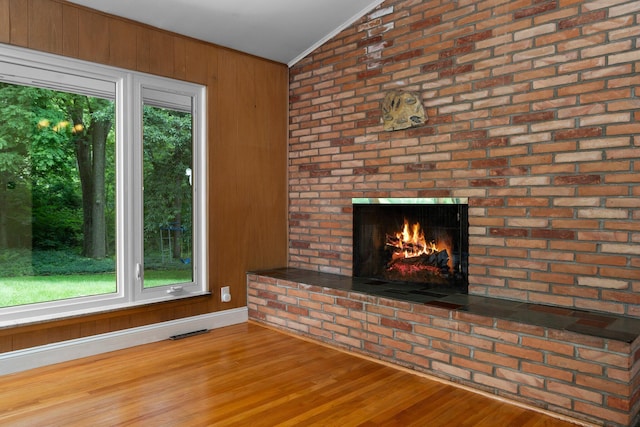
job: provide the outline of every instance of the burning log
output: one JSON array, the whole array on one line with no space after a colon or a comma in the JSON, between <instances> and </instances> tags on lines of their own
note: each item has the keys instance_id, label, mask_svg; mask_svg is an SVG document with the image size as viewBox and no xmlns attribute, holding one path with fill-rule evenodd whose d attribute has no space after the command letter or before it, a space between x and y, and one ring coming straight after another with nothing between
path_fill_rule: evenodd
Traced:
<instances>
[{"instance_id":1,"label":"burning log","mask_svg":"<svg viewBox=\"0 0 640 427\"><path fill-rule=\"evenodd\" d=\"M389 261L386 266L387 273L391 274L394 277L398 276L405 279L408 277L426 275L434 275L445 277L449 275L449 257L446 249L438 249L435 240L427 240L420 228L420 224L416 223L410 226L409 222L405 219L403 230L395 234L386 234L385 247L391 252Z\"/></svg>"},{"instance_id":2,"label":"burning log","mask_svg":"<svg viewBox=\"0 0 640 427\"><path fill-rule=\"evenodd\" d=\"M449 263L449 257L446 250L441 251L428 254L423 254L415 257L405 258L395 258L390 261L387 266L387 270L409 270L413 271L422 269L429 270L435 273L448 274L449 270L448 261Z\"/></svg>"},{"instance_id":3,"label":"burning log","mask_svg":"<svg viewBox=\"0 0 640 427\"><path fill-rule=\"evenodd\" d=\"M420 242L406 241L401 238L402 237L387 234L385 244L389 248L396 254L409 254L409 256L416 256L419 254L429 254L437 252L432 241L430 246L427 246L425 241Z\"/></svg>"}]
</instances>

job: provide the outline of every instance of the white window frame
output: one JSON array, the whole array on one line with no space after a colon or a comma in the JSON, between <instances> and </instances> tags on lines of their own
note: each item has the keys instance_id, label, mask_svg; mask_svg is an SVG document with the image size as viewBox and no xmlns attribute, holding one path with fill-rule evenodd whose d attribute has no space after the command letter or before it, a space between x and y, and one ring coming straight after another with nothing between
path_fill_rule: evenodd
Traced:
<instances>
[{"instance_id":1,"label":"white window frame","mask_svg":"<svg viewBox=\"0 0 640 427\"><path fill-rule=\"evenodd\" d=\"M117 292L106 294L0 308L0 327L99 312L200 295L208 294L206 204L207 172L206 153L206 87L195 84L87 62L0 44L0 82L13 83L109 98L115 101L116 168L116 268ZM193 121L193 258L193 282L143 288L143 221L142 198L142 106L145 99L153 105L191 111Z\"/></svg>"}]
</instances>

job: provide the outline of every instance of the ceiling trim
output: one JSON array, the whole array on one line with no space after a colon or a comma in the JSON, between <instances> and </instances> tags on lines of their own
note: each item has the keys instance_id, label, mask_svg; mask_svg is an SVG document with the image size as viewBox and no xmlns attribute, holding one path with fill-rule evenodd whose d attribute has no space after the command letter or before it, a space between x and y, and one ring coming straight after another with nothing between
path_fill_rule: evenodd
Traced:
<instances>
[{"instance_id":1,"label":"ceiling trim","mask_svg":"<svg viewBox=\"0 0 640 427\"><path fill-rule=\"evenodd\" d=\"M368 6L364 8L324 37L318 41L287 63L289 69L313 51L328 41L369 12L382 3L385 0L373 0Z\"/></svg>"}]
</instances>

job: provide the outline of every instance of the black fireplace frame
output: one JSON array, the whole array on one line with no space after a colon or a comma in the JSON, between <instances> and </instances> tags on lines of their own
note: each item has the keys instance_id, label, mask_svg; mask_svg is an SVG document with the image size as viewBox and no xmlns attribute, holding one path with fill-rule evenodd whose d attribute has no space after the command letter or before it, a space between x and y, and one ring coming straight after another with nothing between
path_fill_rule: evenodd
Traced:
<instances>
[{"instance_id":1,"label":"black fireplace frame","mask_svg":"<svg viewBox=\"0 0 640 427\"><path fill-rule=\"evenodd\" d=\"M443 290L447 292L468 293L468 261L469 249L468 198L353 198L352 202L353 212L353 277L391 285L395 284L403 286L414 285L420 289ZM402 219L422 222L425 227L448 241L451 261L451 267L448 274L431 276L419 279L390 277L383 267L388 259L388 250L384 246L384 236L393 230L397 230Z\"/></svg>"}]
</instances>

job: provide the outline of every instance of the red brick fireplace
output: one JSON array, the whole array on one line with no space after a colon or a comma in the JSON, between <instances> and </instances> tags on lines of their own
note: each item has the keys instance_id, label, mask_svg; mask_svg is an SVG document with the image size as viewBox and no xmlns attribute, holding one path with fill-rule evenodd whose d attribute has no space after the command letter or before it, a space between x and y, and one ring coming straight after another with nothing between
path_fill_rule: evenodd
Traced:
<instances>
[{"instance_id":1,"label":"red brick fireplace","mask_svg":"<svg viewBox=\"0 0 640 427\"><path fill-rule=\"evenodd\" d=\"M595 310L640 317L640 122L640 100L635 96L640 81L635 2L545 1L467 2L412 1L388 1L306 57L290 69L290 266L351 276L351 201L353 197L465 197L469 199L470 245L470 293ZM423 127L391 132L382 131L380 104L386 92L395 88L421 93L429 119Z\"/></svg>"},{"instance_id":2,"label":"red brick fireplace","mask_svg":"<svg viewBox=\"0 0 640 427\"><path fill-rule=\"evenodd\" d=\"M638 2L628 1L400 1L388 0L311 53L290 69L289 202L289 267L352 277L352 198L468 198L469 244L468 295L640 319L640 136L640 60ZM488 367L472 358L460 357L457 327L463 330L479 328L497 342L523 353L540 350L516 349L533 340L542 348L554 332L544 329L525 339L495 320L436 313L413 339L426 339L430 331L443 339L444 350L431 347L415 357L428 359L429 370L454 379L463 369L480 370L468 378L480 387L533 402L549 401L558 396L581 395L560 410L605 423L624 425L638 413L640 380L638 342L625 344L605 340L596 351L572 334L578 342L562 356L545 354L543 362L518 360L519 367L532 363L539 369L530 376L520 369ZM383 131L380 106L385 94L394 89L420 94L429 120L424 125L404 130ZM616 369L608 364L599 375L553 380L559 362L563 377L589 351L597 359L600 351L612 352L627 360L627 373L609 383ZM384 299L377 315L391 317L379 329L391 328L405 338L404 324L423 317L425 308L387 306ZM332 299L342 316L360 297L333 293L321 287L309 296L309 308L291 303L303 312ZM630 391L626 403L597 394L619 381ZM310 290L285 280L283 294L286 301ZM254 305L267 300L250 291L250 309L262 322L269 317ZM375 341L377 353L393 359L384 348L400 345L390 337ZM319 338L336 341L325 321ZM505 391L499 381L513 382L518 390ZM486 354L481 339L471 352ZM530 387L532 382L546 382L542 388ZM526 397L519 390L537 390ZM463 359L472 367L454 363Z\"/></svg>"}]
</instances>

